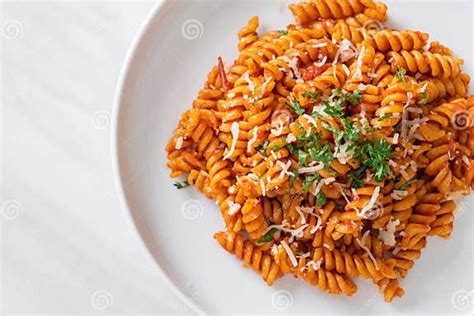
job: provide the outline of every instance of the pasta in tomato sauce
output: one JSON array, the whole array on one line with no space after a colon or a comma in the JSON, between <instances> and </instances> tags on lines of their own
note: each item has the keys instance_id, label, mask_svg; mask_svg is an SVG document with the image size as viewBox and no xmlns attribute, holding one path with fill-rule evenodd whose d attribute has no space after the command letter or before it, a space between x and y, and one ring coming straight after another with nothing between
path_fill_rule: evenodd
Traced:
<instances>
[{"instance_id":1,"label":"pasta in tomato sauce","mask_svg":"<svg viewBox=\"0 0 474 316\"><path fill-rule=\"evenodd\" d=\"M429 34L418 31L388 29L383 24L387 18L387 5L369 0L311 0L288 6L297 21L285 29L258 34L259 18L253 16L238 34L239 57L226 69L221 58L209 74L191 109L184 113L166 148L172 177L187 176L187 182L175 184L179 189L191 184L218 204L226 229L213 236L223 248L252 268L270 285L286 274L291 274L332 294L352 295L358 289L352 279L359 276L371 280L379 288L388 303L404 294L400 281L420 256L429 236L449 237L453 228L456 196L469 194L474 184L473 170L474 130L474 98L467 94L470 77L460 69L464 61L455 57L450 49L437 42L429 43Z\"/></svg>"}]
</instances>

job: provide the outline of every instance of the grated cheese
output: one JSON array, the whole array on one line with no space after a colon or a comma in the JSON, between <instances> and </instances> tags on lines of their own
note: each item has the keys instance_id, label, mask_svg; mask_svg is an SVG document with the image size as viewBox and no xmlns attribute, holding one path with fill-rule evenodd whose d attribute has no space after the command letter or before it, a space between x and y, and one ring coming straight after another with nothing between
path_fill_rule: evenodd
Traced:
<instances>
[{"instance_id":1,"label":"grated cheese","mask_svg":"<svg viewBox=\"0 0 474 316\"><path fill-rule=\"evenodd\" d=\"M285 56L284 55L282 59L286 62L293 72L293 73L296 78L297 79L301 79L301 75L299 71L297 63L298 63L298 59L296 57L291 59L289 57Z\"/></svg>"},{"instance_id":2,"label":"grated cheese","mask_svg":"<svg viewBox=\"0 0 474 316\"><path fill-rule=\"evenodd\" d=\"M183 142L183 138L184 137L180 136L176 139L175 149L178 150L182 148Z\"/></svg>"},{"instance_id":3,"label":"grated cheese","mask_svg":"<svg viewBox=\"0 0 474 316\"><path fill-rule=\"evenodd\" d=\"M319 43L312 46L315 48L319 48L326 47L327 45L327 43L325 42L321 43Z\"/></svg>"},{"instance_id":4,"label":"grated cheese","mask_svg":"<svg viewBox=\"0 0 474 316\"><path fill-rule=\"evenodd\" d=\"M366 48L367 47L363 46L362 47L358 57L356 65L357 65L357 67L352 77L355 78L362 78L362 74L363 58L365 54Z\"/></svg>"},{"instance_id":5,"label":"grated cheese","mask_svg":"<svg viewBox=\"0 0 474 316\"><path fill-rule=\"evenodd\" d=\"M398 144L400 134L399 133L395 133L392 141L394 145L395 144Z\"/></svg>"},{"instance_id":6,"label":"grated cheese","mask_svg":"<svg viewBox=\"0 0 474 316\"><path fill-rule=\"evenodd\" d=\"M317 231L322 227L322 220L320 216L318 215L314 215L316 216L318 220L314 227L312 229L311 227L310 233L313 234Z\"/></svg>"},{"instance_id":7,"label":"grated cheese","mask_svg":"<svg viewBox=\"0 0 474 316\"><path fill-rule=\"evenodd\" d=\"M262 98L264 95L268 84L271 82L272 78L273 77L268 77L262 85L261 88L261 93L259 97Z\"/></svg>"},{"instance_id":8,"label":"grated cheese","mask_svg":"<svg viewBox=\"0 0 474 316\"><path fill-rule=\"evenodd\" d=\"M392 194L391 192L391 197L395 199L396 200L401 200L408 195L408 191L404 190L393 190Z\"/></svg>"},{"instance_id":9,"label":"grated cheese","mask_svg":"<svg viewBox=\"0 0 474 316\"><path fill-rule=\"evenodd\" d=\"M281 245L288 255L288 256L294 267L296 267L298 264L297 260L294 254L291 249L286 242L287 241L281 241Z\"/></svg>"},{"instance_id":10,"label":"grated cheese","mask_svg":"<svg viewBox=\"0 0 474 316\"><path fill-rule=\"evenodd\" d=\"M468 166L470 166L470 162L469 158L465 155L462 156L462 161Z\"/></svg>"},{"instance_id":11,"label":"grated cheese","mask_svg":"<svg viewBox=\"0 0 474 316\"><path fill-rule=\"evenodd\" d=\"M346 66L348 65L342 64L342 67L346 75L348 76L350 75L350 71L348 67Z\"/></svg>"},{"instance_id":12,"label":"grated cheese","mask_svg":"<svg viewBox=\"0 0 474 316\"><path fill-rule=\"evenodd\" d=\"M266 194L266 191L265 184L263 179L260 179L259 181L261 190L262 192L262 196L264 196L265 198Z\"/></svg>"},{"instance_id":13,"label":"grated cheese","mask_svg":"<svg viewBox=\"0 0 474 316\"><path fill-rule=\"evenodd\" d=\"M235 150L235 147L239 137L239 133L240 131L238 122L233 122L231 126L232 142L230 150L224 155L223 159L225 160L231 157Z\"/></svg>"},{"instance_id":14,"label":"grated cheese","mask_svg":"<svg viewBox=\"0 0 474 316\"><path fill-rule=\"evenodd\" d=\"M228 215L232 216L234 215L240 210L241 206L241 205L230 200L228 200L227 203L228 207L229 205Z\"/></svg>"},{"instance_id":15,"label":"grated cheese","mask_svg":"<svg viewBox=\"0 0 474 316\"><path fill-rule=\"evenodd\" d=\"M272 132L270 133L276 136L280 136L282 134L283 130L283 122L281 122L281 120L276 121L278 122L278 126L275 130L275 128L272 128L270 132Z\"/></svg>"},{"instance_id":16,"label":"grated cheese","mask_svg":"<svg viewBox=\"0 0 474 316\"><path fill-rule=\"evenodd\" d=\"M335 182L336 179L332 177L330 178L322 179L322 180L318 182L317 180L313 182L313 186L311 193L315 196L319 193L323 185L327 185L333 182Z\"/></svg>"},{"instance_id":17,"label":"grated cheese","mask_svg":"<svg viewBox=\"0 0 474 316\"><path fill-rule=\"evenodd\" d=\"M281 171L279 177L281 179L283 179L284 175L286 174L290 176L294 176L294 173L287 170L291 167L291 163L292 163L289 159L286 164L281 161L277 161L276 163L280 168L281 166Z\"/></svg>"},{"instance_id":18,"label":"grated cheese","mask_svg":"<svg viewBox=\"0 0 474 316\"><path fill-rule=\"evenodd\" d=\"M375 258L370 251L365 245L366 238L367 238L370 231L368 231L370 230L366 231L362 237L362 243L357 237L356 240L360 247L368 253L368 255L373 262L377 270L380 270L377 262Z\"/></svg>"},{"instance_id":19,"label":"grated cheese","mask_svg":"<svg viewBox=\"0 0 474 316\"><path fill-rule=\"evenodd\" d=\"M249 87L249 88L253 94L255 91L255 86L254 82L250 79L248 70L247 72L245 72L242 76L242 77L247 83Z\"/></svg>"},{"instance_id":20,"label":"grated cheese","mask_svg":"<svg viewBox=\"0 0 474 316\"><path fill-rule=\"evenodd\" d=\"M255 126L252 131L252 138L248 141L247 146L247 152L251 152L251 150L253 147L252 145L256 142L258 135L258 126Z\"/></svg>"},{"instance_id":21,"label":"grated cheese","mask_svg":"<svg viewBox=\"0 0 474 316\"><path fill-rule=\"evenodd\" d=\"M316 165L311 167L307 167L299 168L298 171L299 174L314 173L318 171L323 169L324 168L324 164L320 162Z\"/></svg>"},{"instance_id":22,"label":"grated cheese","mask_svg":"<svg viewBox=\"0 0 474 316\"><path fill-rule=\"evenodd\" d=\"M299 206L295 208L297 209L296 210L299 215L301 220L301 224L306 224L306 219L302 211Z\"/></svg>"},{"instance_id":23,"label":"grated cheese","mask_svg":"<svg viewBox=\"0 0 474 316\"><path fill-rule=\"evenodd\" d=\"M396 226L400 224L400 219L392 220L393 219L392 217L388 224L387 222L386 229L384 230L380 230L379 232L379 236L384 244L390 246L390 247L394 246L396 242L395 238Z\"/></svg>"},{"instance_id":24,"label":"grated cheese","mask_svg":"<svg viewBox=\"0 0 474 316\"><path fill-rule=\"evenodd\" d=\"M312 260L307 263L306 266L310 267L315 271L319 270L321 266L322 262L322 259L321 259L316 262Z\"/></svg>"},{"instance_id":25,"label":"grated cheese","mask_svg":"<svg viewBox=\"0 0 474 316\"><path fill-rule=\"evenodd\" d=\"M295 134L290 133L287 135L286 142L288 143L292 143L296 141L297 140L295 136L293 135Z\"/></svg>"},{"instance_id":26,"label":"grated cheese","mask_svg":"<svg viewBox=\"0 0 474 316\"><path fill-rule=\"evenodd\" d=\"M326 64L328 58L329 57L325 56L318 62L316 62L315 61L314 66L319 67L320 67Z\"/></svg>"},{"instance_id":27,"label":"grated cheese","mask_svg":"<svg viewBox=\"0 0 474 316\"><path fill-rule=\"evenodd\" d=\"M356 211L357 215L361 217L366 218L366 216L367 212L371 210L374 206L376 201L377 201L378 195L379 197L380 188L378 185L374 190L374 191L371 198L369 202L360 212Z\"/></svg>"}]
</instances>

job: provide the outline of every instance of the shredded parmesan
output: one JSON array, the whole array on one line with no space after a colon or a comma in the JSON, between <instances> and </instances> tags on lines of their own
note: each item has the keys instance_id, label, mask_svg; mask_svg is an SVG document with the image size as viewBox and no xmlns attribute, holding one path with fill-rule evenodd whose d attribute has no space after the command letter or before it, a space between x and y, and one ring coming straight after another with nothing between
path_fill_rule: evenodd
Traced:
<instances>
[{"instance_id":1,"label":"shredded parmesan","mask_svg":"<svg viewBox=\"0 0 474 316\"><path fill-rule=\"evenodd\" d=\"M287 135L286 142L288 143L292 143L296 141L297 140L295 136L293 135L295 134L290 133Z\"/></svg>"},{"instance_id":2,"label":"shredded parmesan","mask_svg":"<svg viewBox=\"0 0 474 316\"><path fill-rule=\"evenodd\" d=\"M374 207L375 203L376 202L380 191L380 187L378 185L374 190L374 191L371 198L369 202L360 212L356 212L358 216L365 218L366 218L367 212L368 212Z\"/></svg>"},{"instance_id":3,"label":"shredded parmesan","mask_svg":"<svg viewBox=\"0 0 474 316\"><path fill-rule=\"evenodd\" d=\"M357 67L353 75L353 78L362 78L362 74L363 58L365 54L366 48L367 47L363 46L359 54L356 65L357 65Z\"/></svg>"},{"instance_id":4,"label":"shredded parmesan","mask_svg":"<svg viewBox=\"0 0 474 316\"><path fill-rule=\"evenodd\" d=\"M299 168L298 171L299 174L314 173L318 171L323 169L324 168L324 164L323 163L319 163L316 165L311 167L307 167Z\"/></svg>"},{"instance_id":5,"label":"shredded parmesan","mask_svg":"<svg viewBox=\"0 0 474 316\"><path fill-rule=\"evenodd\" d=\"M318 220L314 227L312 229L311 227L310 233L313 234L317 231L322 227L322 220L320 216L318 215L314 215L316 216Z\"/></svg>"},{"instance_id":6,"label":"shredded parmesan","mask_svg":"<svg viewBox=\"0 0 474 316\"><path fill-rule=\"evenodd\" d=\"M291 59L289 57L285 56L282 57L282 59L288 64L297 80L301 78L301 75L299 71L297 63L298 63L298 59L296 57Z\"/></svg>"},{"instance_id":7,"label":"shredded parmesan","mask_svg":"<svg viewBox=\"0 0 474 316\"><path fill-rule=\"evenodd\" d=\"M244 75L242 75L242 77L247 83L251 92L254 93L255 91L255 86L254 82L250 79L248 70L247 72L244 73Z\"/></svg>"},{"instance_id":8,"label":"shredded parmesan","mask_svg":"<svg viewBox=\"0 0 474 316\"><path fill-rule=\"evenodd\" d=\"M346 66L348 65L342 64L342 67L346 75L348 76L350 75L350 71L348 67Z\"/></svg>"},{"instance_id":9,"label":"shredded parmesan","mask_svg":"<svg viewBox=\"0 0 474 316\"><path fill-rule=\"evenodd\" d=\"M314 65L314 66L319 67L321 67L326 64L327 60L327 56L324 56L319 62L315 62Z\"/></svg>"},{"instance_id":10,"label":"shredded parmesan","mask_svg":"<svg viewBox=\"0 0 474 316\"><path fill-rule=\"evenodd\" d=\"M384 244L390 246L390 247L394 246L396 242L395 238L396 226L400 224L400 219L392 220L392 217L391 220L387 223L386 228L385 230L380 230L379 232L379 236Z\"/></svg>"},{"instance_id":11,"label":"shredded parmesan","mask_svg":"<svg viewBox=\"0 0 474 316\"><path fill-rule=\"evenodd\" d=\"M409 180L410 178L410 177L406 171L403 169L401 167L399 171L400 173L403 177L404 179Z\"/></svg>"},{"instance_id":12,"label":"shredded parmesan","mask_svg":"<svg viewBox=\"0 0 474 316\"><path fill-rule=\"evenodd\" d=\"M184 137L180 136L176 139L175 149L178 150L182 148L183 142L183 138Z\"/></svg>"},{"instance_id":13,"label":"shredded parmesan","mask_svg":"<svg viewBox=\"0 0 474 316\"><path fill-rule=\"evenodd\" d=\"M223 159L225 160L231 157L235 150L235 147L239 137L239 133L240 131L238 122L233 122L231 126L232 142L230 150L224 155Z\"/></svg>"},{"instance_id":14,"label":"shredded parmesan","mask_svg":"<svg viewBox=\"0 0 474 316\"><path fill-rule=\"evenodd\" d=\"M281 245L288 255L288 256L294 267L296 267L298 264L297 260L293 252L286 242L287 241L281 241Z\"/></svg>"},{"instance_id":15,"label":"shredded parmesan","mask_svg":"<svg viewBox=\"0 0 474 316\"><path fill-rule=\"evenodd\" d=\"M301 220L301 224L306 224L306 219L300 207L298 207L300 206L296 207L296 210L299 215Z\"/></svg>"},{"instance_id":16,"label":"shredded parmesan","mask_svg":"<svg viewBox=\"0 0 474 316\"><path fill-rule=\"evenodd\" d=\"M232 216L236 214L240 209L241 207L241 205L230 200L228 200L227 203L228 207L229 205L228 215Z\"/></svg>"},{"instance_id":17,"label":"shredded parmesan","mask_svg":"<svg viewBox=\"0 0 474 316\"><path fill-rule=\"evenodd\" d=\"M265 184L263 179L260 179L259 184L260 182L260 187L262 192L262 196L264 196L265 198L266 194L266 191Z\"/></svg>"},{"instance_id":18,"label":"shredded parmesan","mask_svg":"<svg viewBox=\"0 0 474 316\"><path fill-rule=\"evenodd\" d=\"M327 43L325 42L321 42L323 43L318 43L312 46L315 48L319 48L326 47L327 45Z\"/></svg>"},{"instance_id":19,"label":"shredded parmesan","mask_svg":"<svg viewBox=\"0 0 474 316\"><path fill-rule=\"evenodd\" d=\"M322 179L322 180L318 182L317 180L314 182L312 188L311 193L315 196L318 194L323 186L323 185L327 185L331 183L336 181L336 179L332 177L330 178Z\"/></svg>"},{"instance_id":20,"label":"shredded parmesan","mask_svg":"<svg viewBox=\"0 0 474 316\"><path fill-rule=\"evenodd\" d=\"M395 133L392 141L394 145L395 144L398 144L400 134L399 133Z\"/></svg>"},{"instance_id":21,"label":"shredded parmesan","mask_svg":"<svg viewBox=\"0 0 474 316\"><path fill-rule=\"evenodd\" d=\"M307 263L306 265L307 267L311 267L314 271L316 271L320 269L322 263L322 259L321 259L316 262L312 260Z\"/></svg>"},{"instance_id":22,"label":"shredded parmesan","mask_svg":"<svg viewBox=\"0 0 474 316\"><path fill-rule=\"evenodd\" d=\"M362 237L362 242L358 239L356 237L356 240L361 248L366 251L368 255L373 262L377 270L380 270L377 262L375 258L370 251L365 245L366 238L367 238L370 231L366 231Z\"/></svg>"},{"instance_id":23,"label":"shredded parmesan","mask_svg":"<svg viewBox=\"0 0 474 316\"><path fill-rule=\"evenodd\" d=\"M287 170L291 167L291 160L288 160L286 164L281 161L277 161L276 163L281 169L281 171L279 177L280 179L284 179L283 178L285 174L290 176L294 176L294 173Z\"/></svg>"},{"instance_id":24,"label":"shredded parmesan","mask_svg":"<svg viewBox=\"0 0 474 316\"><path fill-rule=\"evenodd\" d=\"M405 197L407 196L408 192L405 190L393 190L393 192L391 194L392 198L394 198L396 200L401 200Z\"/></svg>"},{"instance_id":25,"label":"shredded parmesan","mask_svg":"<svg viewBox=\"0 0 474 316\"><path fill-rule=\"evenodd\" d=\"M248 141L247 146L247 152L251 152L252 146L255 142L257 140L258 134L258 126L255 126L252 131L252 138Z\"/></svg>"},{"instance_id":26,"label":"shredded parmesan","mask_svg":"<svg viewBox=\"0 0 474 316\"><path fill-rule=\"evenodd\" d=\"M270 132L272 132L270 133L276 136L280 136L282 134L283 128L283 122L280 120L278 120L277 123L278 123L278 127L276 129L272 128Z\"/></svg>"}]
</instances>

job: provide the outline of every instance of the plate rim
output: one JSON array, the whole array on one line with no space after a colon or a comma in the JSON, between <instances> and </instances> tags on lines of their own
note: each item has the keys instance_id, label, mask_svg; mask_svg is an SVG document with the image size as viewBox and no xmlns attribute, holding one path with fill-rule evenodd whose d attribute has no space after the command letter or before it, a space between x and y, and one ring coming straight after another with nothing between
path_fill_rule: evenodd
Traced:
<instances>
[{"instance_id":1,"label":"plate rim","mask_svg":"<svg viewBox=\"0 0 474 316\"><path fill-rule=\"evenodd\" d=\"M120 166L119 157L118 132L119 134L119 115L124 106L124 98L130 73L138 61L136 58L140 50L140 46L145 36L150 30L151 23L166 4L171 2L171 0L157 0L153 7L141 24L132 41L128 49L120 70L118 79L114 93L111 121L111 142L110 146L111 154L113 179L121 208L127 219L127 223L133 226L132 231L139 240L140 246L145 249L146 254L152 259L160 275L164 280L167 288L171 290L185 305L193 311L201 315L207 314L182 291L178 287L169 277L159 263L152 254L150 249L145 242L137 222L130 209L125 193L123 183L123 177Z\"/></svg>"}]
</instances>

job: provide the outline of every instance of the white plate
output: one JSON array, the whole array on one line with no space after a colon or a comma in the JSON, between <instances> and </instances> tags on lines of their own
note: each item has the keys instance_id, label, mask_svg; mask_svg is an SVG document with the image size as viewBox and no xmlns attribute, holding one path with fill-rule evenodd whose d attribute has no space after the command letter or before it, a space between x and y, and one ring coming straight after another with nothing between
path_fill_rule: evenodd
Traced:
<instances>
[{"instance_id":1,"label":"white plate","mask_svg":"<svg viewBox=\"0 0 474 316\"><path fill-rule=\"evenodd\" d=\"M469 308L469 294L472 289L472 212L460 212L457 217L453 236L450 240L432 239L402 285L406 291L406 295L390 304L384 303L376 288L367 280L358 280L359 291L352 297L332 296L288 275L268 288L258 275L221 249L211 236L225 227L217 207L194 189L177 190L173 187L166 164L165 146L182 112L189 107L219 55L231 62L237 55L237 32L252 15L260 15L262 32L283 27L292 22L285 1L171 1L156 5L128 57L117 92L113 149L117 179L124 204L129 211L143 240L158 264L186 303L196 310L212 313L266 313L277 311L296 313L328 313L354 314L399 312L404 313L454 313L458 309ZM446 44L466 60L465 70L472 74L472 6L472 2L389 1L390 26L417 29L430 33L433 38ZM472 197L468 205L473 208Z\"/></svg>"}]
</instances>

